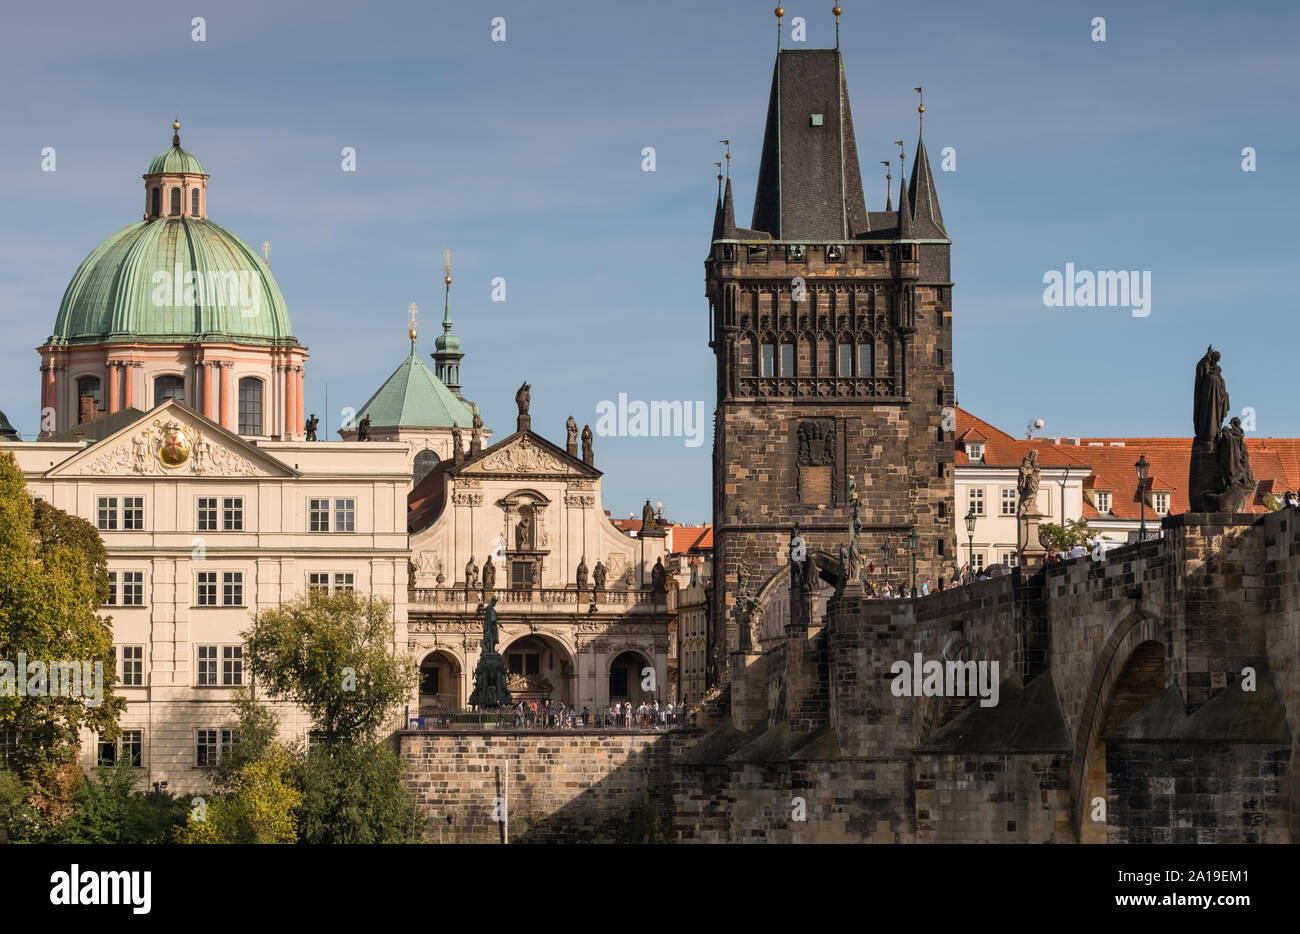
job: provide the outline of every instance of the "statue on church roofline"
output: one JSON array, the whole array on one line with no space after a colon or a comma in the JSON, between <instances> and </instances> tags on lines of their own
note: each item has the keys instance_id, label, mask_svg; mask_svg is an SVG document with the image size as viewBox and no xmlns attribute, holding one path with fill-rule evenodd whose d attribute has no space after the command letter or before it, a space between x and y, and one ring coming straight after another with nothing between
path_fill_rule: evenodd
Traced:
<instances>
[{"instance_id":1,"label":"statue on church roofline","mask_svg":"<svg viewBox=\"0 0 1300 934\"><path fill-rule=\"evenodd\" d=\"M371 417L368 413L359 421L356 440L359 442L368 442L370 438Z\"/></svg>"},{"instance_id":2,"label":"statue on church roofline","mask_svg":"<svg viewBox=\"0 0 1300 934\"><path fill-rule=\"evenodd\" d=\"M516 393L516 401L518 408L518 415L525 416L529 414L529 410L531 398L530 391L530 385L525 381Z\"/></svg>"},{"instance_id":3,"label":"statue on church roofline","mask_svg":"<svg viewBox=\"0 0 1300 934\"><path fill-rule=\"evenodd\" d=\"M305 428L306 440L310 442L317 442L317 432L319 424L319 418L313 413L305 423Z\"/></svg>"},{"instance_id":4,"label":"statue on church roofline","mask_svg":"<svg viewBox=\"0 0 1300 934\"><path fill-rule=\"evenodd\" d=\"M594 461L593 444L593 435L589 425L584 425L581 436L582 440L582 459L585 464L589 465L593 465Z\"/></svg>"}]
</instances>

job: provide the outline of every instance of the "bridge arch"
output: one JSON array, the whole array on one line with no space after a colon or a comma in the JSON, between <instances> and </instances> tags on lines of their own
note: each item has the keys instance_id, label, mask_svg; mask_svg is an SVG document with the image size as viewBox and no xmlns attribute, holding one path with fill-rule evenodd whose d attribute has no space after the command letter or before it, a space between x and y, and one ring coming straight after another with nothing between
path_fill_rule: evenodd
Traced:
<instances>
[{"instance_id":1,"label":"bridge arch","mask_svg":"<svg viewBox=\"0 0 1300 934\"><path fill-rule=\"evenodd\" d=\"M1095 797L1106 798L1106 752L1103 737L1148 702L1160 696L1168 686L1170 674L1166 663L1167 643L1163 622L1139 607L1115 626L1095 661L1075 739L1070 778L1073 824L1080 843L1105 843L1107 823L1091 820ZM1112 802L1106 801L1107 813Z\"/></svg>"},{"instance_id":2,"label":"bridge arch","mask_svg":"<svg viewBox=\"0 0 1300 934\"><path fill-rule=\"evenodd\" d=\"M760 589L756 598L753 612L762 622L759 630L760 644L769 645L783 637L785 624L789 622L789 609L790 565L787 561L782 568L774 573ZM813 625L818 625L823 621L829 596L833 595L838 575L838 558L823 552L810 552L809 556L815 563L816 569L815 578L818 588L817 617L812 620Z\"/></svg>"}]
</instances>

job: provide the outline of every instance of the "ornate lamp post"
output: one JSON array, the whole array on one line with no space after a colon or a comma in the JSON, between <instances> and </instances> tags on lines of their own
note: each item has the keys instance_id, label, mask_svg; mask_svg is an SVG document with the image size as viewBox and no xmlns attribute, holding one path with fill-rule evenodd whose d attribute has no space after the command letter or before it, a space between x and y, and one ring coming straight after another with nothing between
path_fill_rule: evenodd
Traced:
<instances>
[{"instance_id":1,"label":"ornate lamp post","mask_svg":"<svg viewBox=\"0 0 1300 934\"><path fill-rule=\"evenodd\" d=\"M977 521L977 517L972 504L965 518L965 523L968 534L968 565L973 572L974 568L973 555L973 536Z\"/></svg>"},{"instance_id":2,"label":"ornate lamp post","mask_svg":"<svg viewBox=\"0 0 1300 934\"><path fill-rule=\"evenodd\" d=\"M881 550L883 573L883 579L884 585L888 585L889 579L888 570L890 551L888 545L883 545Z\"/></svg>"},{"instance_id":3,"label":"ornate lamp post","mask_svg":"<svg viewBox=\"0 0 1300 934\"><path fill-rule=\"evenodd\" d=\"M1145 487L1150 466L1143 453L1135 466L1139 483L1140 511L1140 541L1145 541L1146 537L1145 514Z\"/></svg>"},{"instance_id":4,"label":"ornate lamp post","mask_svg":"<svg viewBox=\"0 0 1300 934\"><path fill-rule=\"evenodd\" d=\"M908 536L911 554L912 572L912 580L911 595L914 599L917 595L916 580L916 555L919 545L919 535L914 526L910 531Z\"/></svg>"}]
</instances>

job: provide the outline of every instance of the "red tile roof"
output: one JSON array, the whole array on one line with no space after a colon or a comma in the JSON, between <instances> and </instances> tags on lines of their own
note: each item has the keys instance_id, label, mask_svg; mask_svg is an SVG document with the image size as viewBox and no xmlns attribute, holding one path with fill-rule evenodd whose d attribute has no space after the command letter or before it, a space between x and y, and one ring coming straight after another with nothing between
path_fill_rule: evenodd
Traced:
<instances>
[{"instance_id":1,"label":"red tile roof","mask_svg":"<svg viewBox=\"0 0 1300 934\"><path fill-rule=\"evenodd\" d=\"M1018 467L1030 449L1038 450L1038 463L1040 467L1065 468L1086 468L1088 462L1067 449L1053 445L1045 439L1039 438L1028 440L1017 439L974 416L960 407L955 407L955 436L960 441L964 439L984 444L982 461L972 463L967 453L960 445L956 448L954 460L957 466Z\"/></svg>"},{"instance_id":2,"label":"red tile roof","mask_svg":"<svg viewBox=\"0 0 1300 934\"><path fill-rule=\"evenodd\" d=\"M669 554L683 554L694 551L711 550L713 530L709 525L695 527L682 525L669 527Z\"/></svg>"}]
</instances>

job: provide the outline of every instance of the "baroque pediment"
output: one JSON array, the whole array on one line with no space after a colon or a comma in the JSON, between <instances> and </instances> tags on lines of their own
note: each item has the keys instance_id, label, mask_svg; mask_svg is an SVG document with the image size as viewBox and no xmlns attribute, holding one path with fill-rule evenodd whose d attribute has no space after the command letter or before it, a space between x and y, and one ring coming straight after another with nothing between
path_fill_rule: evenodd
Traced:
<instances>
[{"instance_id":1,"label":"baroque pediment","mask_svg":"<svg viewBox=\"0 0 1300 934\"><path fill-rule=\"evenodd\" d=\"M170 403L159 407L131 425L95 444L49 471L50 476L260 477L289 476L294 472L214 423L176 403Z\"/></svg>"},{"instance_id":2,"label":"baroque pediment","mask_svg":"<svg viewBox=\"0 0 1300 934\"><path fill-rule=\"evenodd\" d=\"M585 477L599 474L594 469L570 457L566 453L529 432L521 432L504 440L486 451L478 458L466 464L457 474L458 478L475 477L567 477L572 476Z\"/></svg>"}]
</instances>

